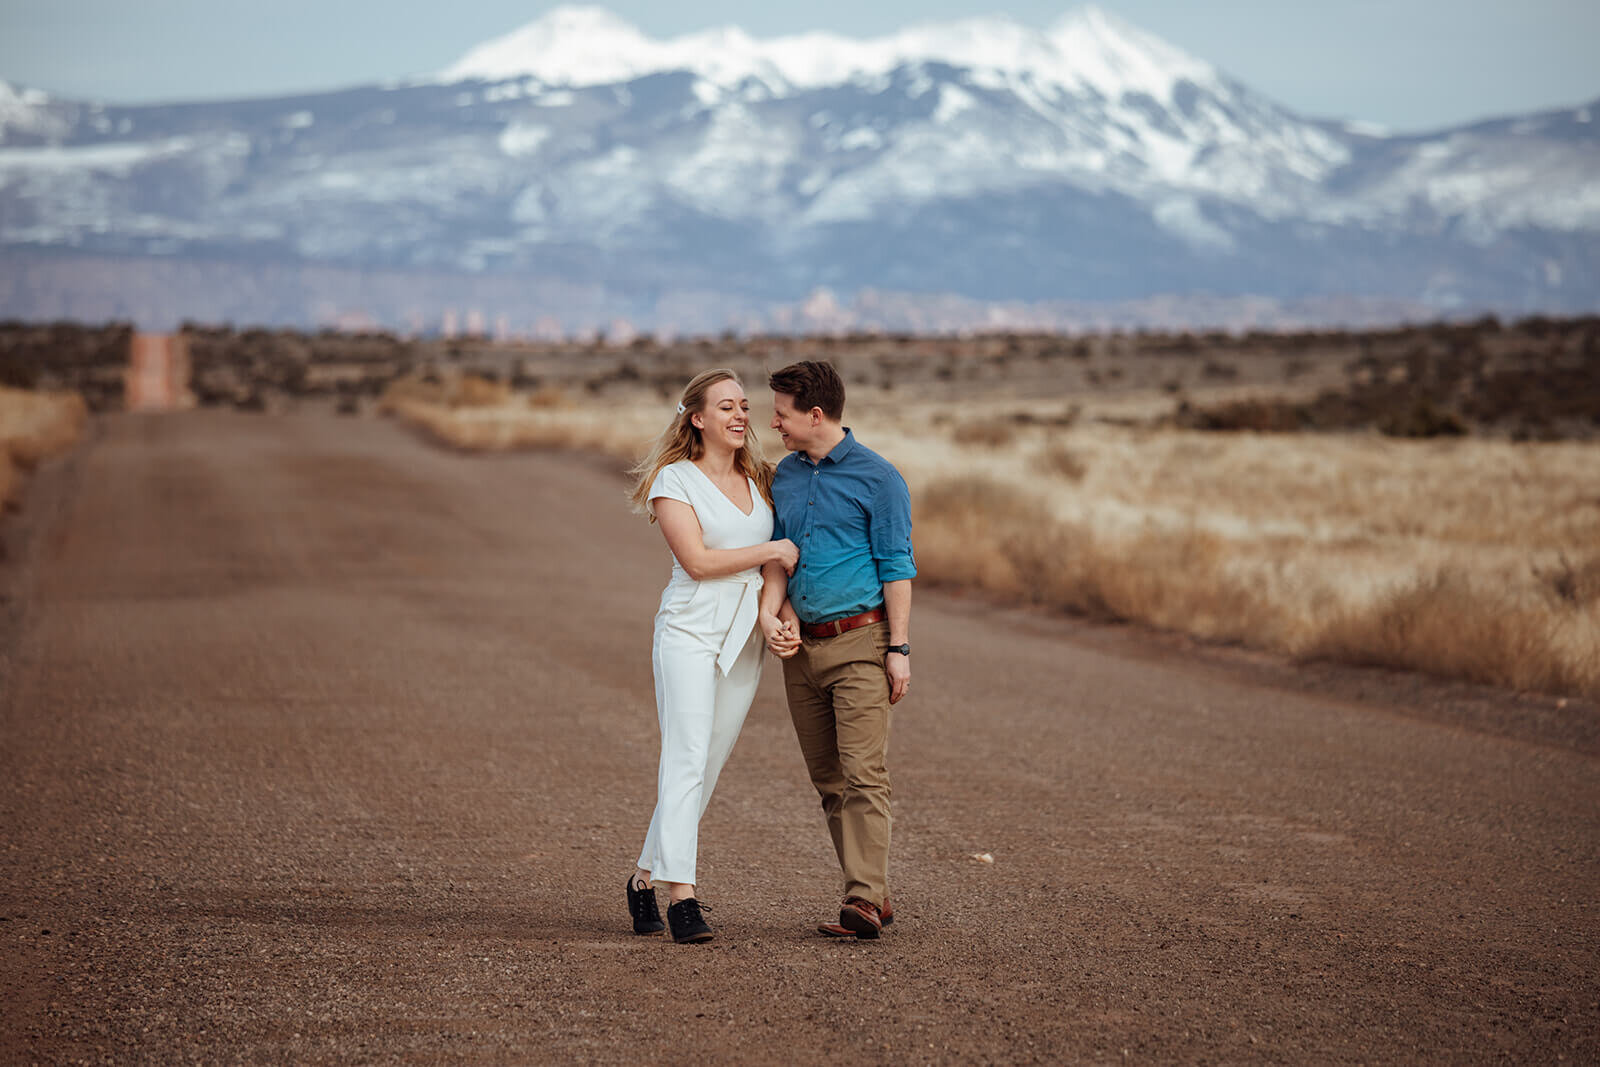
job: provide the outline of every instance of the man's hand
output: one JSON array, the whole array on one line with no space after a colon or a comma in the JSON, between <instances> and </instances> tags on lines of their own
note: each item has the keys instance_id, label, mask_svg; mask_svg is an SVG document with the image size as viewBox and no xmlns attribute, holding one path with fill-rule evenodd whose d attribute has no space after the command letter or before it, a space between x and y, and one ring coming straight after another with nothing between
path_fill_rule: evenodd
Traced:
<instances>
[{"instance_id":1,"label":"man's hand","mask_svg":"<svg viewBox=\"0 0 1600 1067\"><path fill-rule=\"evenodd\" d=\"M897 652L891 652L886 655L885 668L890 687L890 701L891 705L899 702L908 692L911 678L910 662L909 657Z\"/></svg>"},{"instance_id":2,"label":"man's hand","mask_svg":"<svg viewBox=\"0 0 1600 1067\"><path fill-rule=\"evenodd\" d=\"M781 659L792 658L800 649L800 640L797 628L793 624L768 613L761 613L758 622L762 630L768 649Z\"/></svg>"}]
</instances>

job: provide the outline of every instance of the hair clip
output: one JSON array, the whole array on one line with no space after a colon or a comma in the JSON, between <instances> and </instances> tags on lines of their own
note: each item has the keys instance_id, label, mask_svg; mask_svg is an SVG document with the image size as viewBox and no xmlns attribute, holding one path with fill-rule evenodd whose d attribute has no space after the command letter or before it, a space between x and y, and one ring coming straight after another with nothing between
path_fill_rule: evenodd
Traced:
<instances>
[{"instance_id":1,"label":"hair clip","mask_svg":"<svg viewBox=\"0 0 1600 1067\"><path fill-rule=\"evenodd\" d=\"M677 405L677 414L681 415L685 413L686 409L683 403L679 402Z\"/></svg>"}]
</instances>

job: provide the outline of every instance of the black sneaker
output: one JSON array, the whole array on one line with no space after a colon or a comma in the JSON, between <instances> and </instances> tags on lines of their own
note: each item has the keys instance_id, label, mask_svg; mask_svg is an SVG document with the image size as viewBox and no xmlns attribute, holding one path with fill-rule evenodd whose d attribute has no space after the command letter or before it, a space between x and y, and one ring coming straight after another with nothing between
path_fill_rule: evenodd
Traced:
<instances>
[{"instance_id":1,"label":"black sneaker","mask_svg":"<svg viewBox=\"0 0 1600 1067\"><path fill-rule=\"evenodd\" d=\"M627 894L629 911L632 918L634 932L641 935L661 932L665 927L660 914L654 888L636 889L634 877L630 876L627 882Z\"/></svg>"},{"instance_id":2,"label":"black sneaker","mask_svg":"<svg viewBox=\"0 0 1600 1067\"><path fill-rule=\"evenodd\" d=\"M678 943L698 943L710 940L714 935L702 914L702 908L710 910L709 905L703 905L696 899L691 897L670 905L667 912L667 918L674 941Z\"/></svg>"}]
</instances>

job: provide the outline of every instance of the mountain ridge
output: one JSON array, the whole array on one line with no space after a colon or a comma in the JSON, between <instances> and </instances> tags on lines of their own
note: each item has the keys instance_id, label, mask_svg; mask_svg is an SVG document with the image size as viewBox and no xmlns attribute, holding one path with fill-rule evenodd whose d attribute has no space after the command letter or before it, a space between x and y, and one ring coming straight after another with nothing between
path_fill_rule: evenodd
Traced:
<instances>
[{"instance_id":1,"label":"mountain ridge","mask_svg":"<svg viewBox=\"0 0 1600 1067\"><path fill-rule=\"evenodd\" d=\"M1041 32L1002 14L919 23L893 34L865 40L821 31L757 40L736 26L717 27L663 40L650 39L630 23L595 5L563 5L517 30L479 45L434 77L445 84L474 79L497 82L530 75L552 86L583 87L632 80L651 74L688 70L730 88L749 78L774 78L790 89L814 88L864 77L882 77L905 64L930 62L1032 77L1060 87L1169 96L1176 78L1217 78L1213 67L1090 4L1073 10Z\"/></svg>"},{"instance_id":2,"label":"mountain ridge","mask_svg":"<svg viewBox=\"0 0 1600 1067\"><path fill-rule=\"evenodd\" d=\"M759 41L730 26L657 43L598 7L565 7L470 51L441 74L400 83L286 97L134 107L67 101L0 83L0 244L13 260L28 250L325 264L342 269L516 276L603 287L617 314L649 326L689 299L714 326L719 306L775 321L823 288L848 303L864 291L982 302L1137 302L1183 292L1239 301L1396 301L1442 314L1592 309L1600 299L1600 102L1421 134L1381 135L1345 122L1305 118L1154 37L1090 7L1037 31L1001 17L925 25L851 46L829 44L826 62L792 58L817 35ZM263 299L281 317L294 295ZM610 54L614 66L585 65L596 51ZM425 319L440 310L418 294Z\"/></svg>"}]
</instances>

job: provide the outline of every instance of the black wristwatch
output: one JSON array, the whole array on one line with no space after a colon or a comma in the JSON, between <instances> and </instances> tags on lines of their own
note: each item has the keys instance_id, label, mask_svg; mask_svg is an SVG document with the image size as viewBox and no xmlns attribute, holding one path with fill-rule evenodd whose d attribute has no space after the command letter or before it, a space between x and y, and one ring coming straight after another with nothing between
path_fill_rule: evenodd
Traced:
<instances>
[{"instance_id":1,"label":"black wristwatch","mask_svg":"<svg viewBox=\"0 0 1600 1067\"><path fill-rule=\"evenodd\" d=\"M901 643L903 644L887 646L885 656L889 653L897 653L909 657L911 651L911 647L909 643Z\"/></svg>"}]
</instances>

